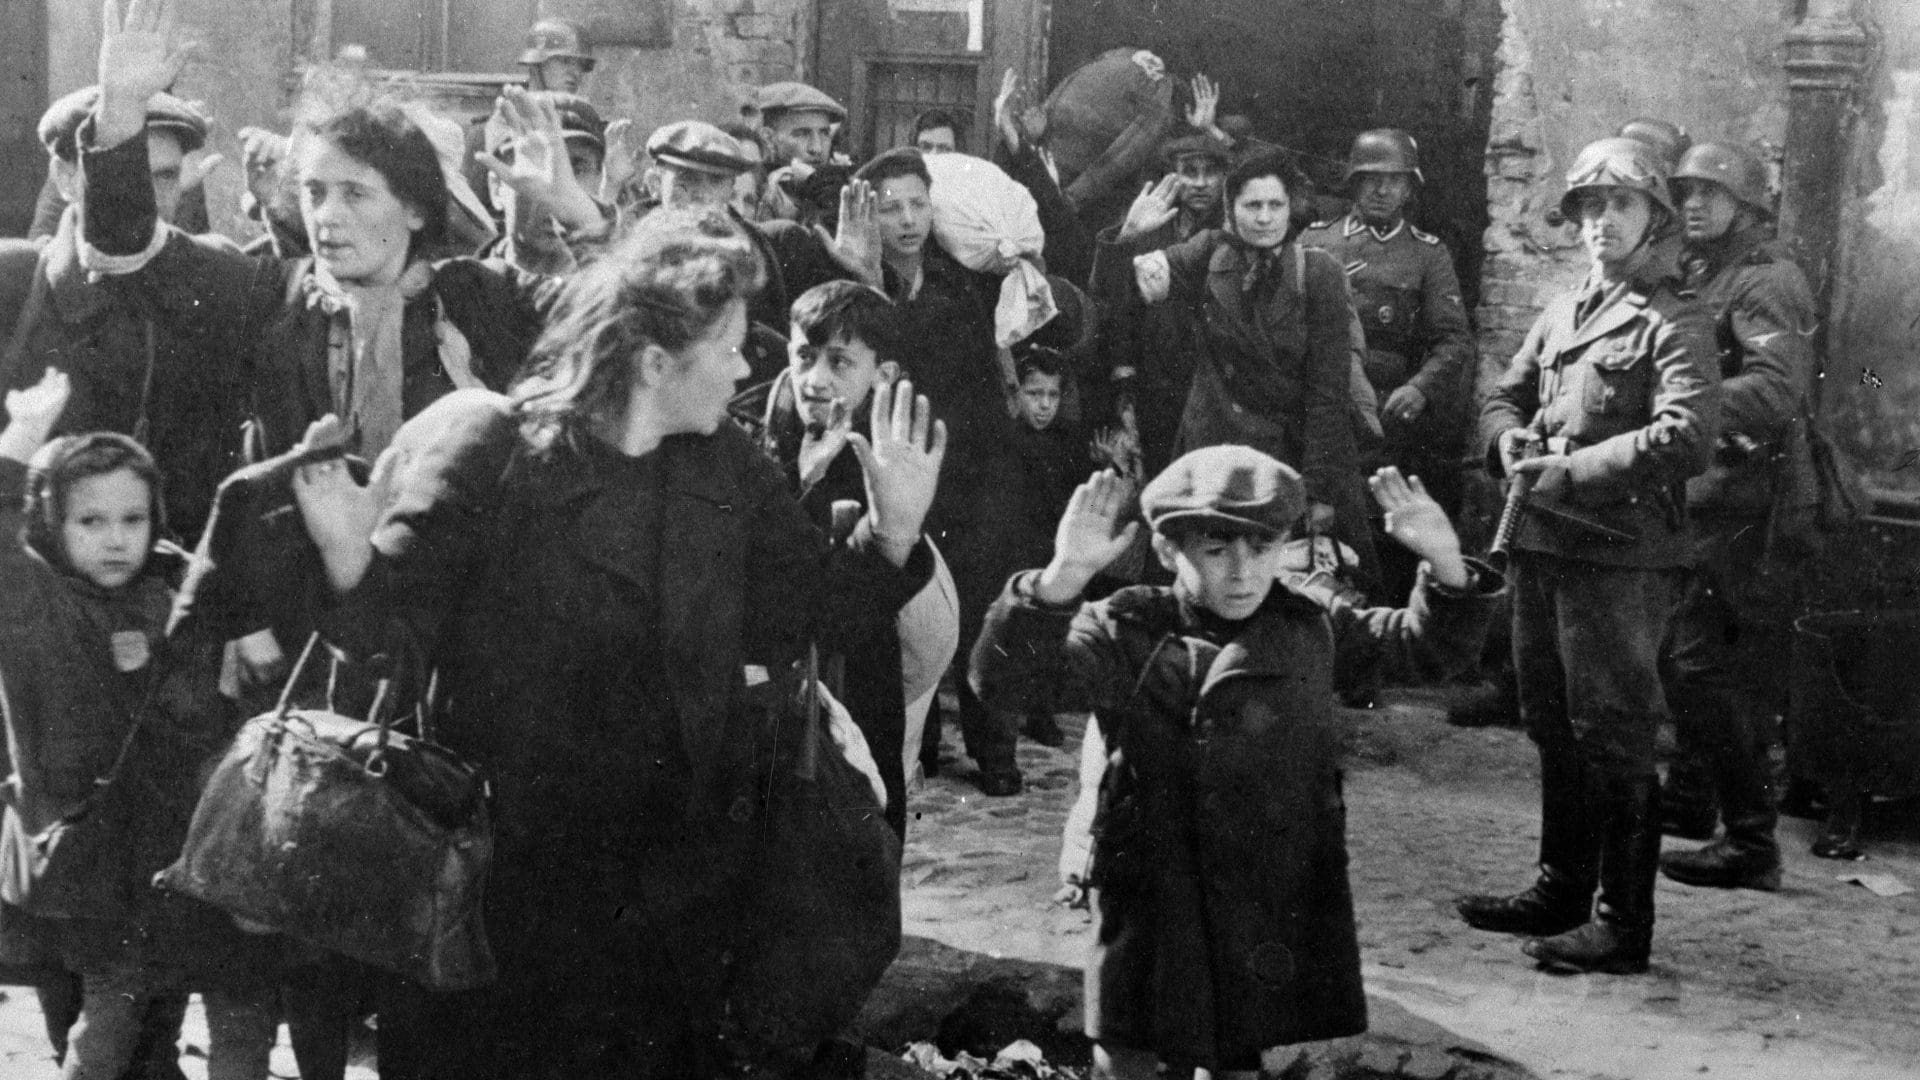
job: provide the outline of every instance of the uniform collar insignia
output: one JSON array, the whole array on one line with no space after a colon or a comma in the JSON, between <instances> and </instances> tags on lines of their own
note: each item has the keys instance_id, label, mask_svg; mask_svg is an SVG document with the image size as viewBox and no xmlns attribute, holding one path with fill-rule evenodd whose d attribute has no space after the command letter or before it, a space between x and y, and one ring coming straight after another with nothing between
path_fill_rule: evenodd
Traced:
<instances>
[{"instance_id":1,"label":"uniform collar insignia","mask_svg":"<svg viewBox=\"0 0 1920 1080\"><path fill-rule=\"evenodd\" d=\"M1370 232L1379 242L1386 242L1398 235L1406 223L1404 218L1396 221L1392 228L1384 231L1366 225L1356 213L1349 213L1343 232L1343 237L1350 237L1364 230Z\"/></svg>"}]
</instances>

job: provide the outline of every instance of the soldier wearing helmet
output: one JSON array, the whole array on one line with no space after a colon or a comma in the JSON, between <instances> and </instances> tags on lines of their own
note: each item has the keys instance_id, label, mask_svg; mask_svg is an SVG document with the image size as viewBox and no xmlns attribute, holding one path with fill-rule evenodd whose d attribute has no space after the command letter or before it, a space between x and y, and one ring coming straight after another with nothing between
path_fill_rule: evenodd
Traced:
<instances>
[{"instance_id":1,"label":"soldier wearing helmet","mask_svg":"<svg viewBox=\"0 0 1920 1080\"><path fill-rule=\"evenodd\" d=\"M593 70L597 62L583 30L577 23L563 19L541 19L528 30L525 47L517 62L527 69L529 89L556 91L569 94L580 94L587 74Z\"/></svg>"},{"instance_id":2,"label":"soldier wearing helmet","mask_svg":"<svg viewBox=\"0 0 1920 1080\"><path fill-rule=\"evenodd\" d=\"M1419 476L1449 514L1456 511L1460 494L1458 463L1465 439L1470 380L1477 356L1452 258L1442 241L1405 220L1405 209L1424 180L1414 137L1396 128L1360 132L1353 142L1345 174L1354 205L1346 216L1310 225L1299 242L1328 251L1345 268L1366 339L1365 373L1382 405L1380 415L1387 457L1404 471ZM1387 567L1389 592L1411 588L1417 566L1405 561ZM1381 551L1405 549L1389 543Z\"/></svg>"},{"instance_id":3,"label":"soldier wearing helmet","mask_svg":"<svg viewBox=\"0 0 1920 1080\"><path fill-rule=\"evenodd\" d=\"M1691 136L1679 125L1663 119L1647 117L1637 117L1623 124L1615 134L1620 137L1629 138L1642 143L1654 151L1670 172L1676 168L1691 145Z\"/></svg>"},{"instance_id":4,"label":"soldier wearing helmet","mask_svg":"<svg viewBox=\"0 0 1920 1080\"><path fill-rule=\"evenodd\" d=\"M1667 686L1681 749L1663 789L1663 827L1668 833L1713 841L1700 850L1669 853L1661 860L1664 874L1685 884L1770 890L1779 887L1781 859L1774 833L1777 818L1767 718L1784 704L1781 646L1786 635L1754 588L1763 578L1752 571L1766 559L1803 554L1811 540L1809 516L1791 511L1813 505L1818 495L1806 433L1819 364L1812 347L1815 304L1806 277L1774 242L1765 168L1753 155L1734 145L1703 141L1685 152L1671 182L1684 229L1686 277L1715 322L1724 417L1711 468L1688 484L1687 497L1700 559L1689 574L1675 621ZM1716 807L1725 832L1714 839Z\"/></svg>"},{"instance_id":5,"label":"soldier wearing helmet","mask_svg":"<svg viewBox=\"0 0 1920 1080\"><path fill-rule=\"evenodd\" d=\"M1522 950L1548 968L1564 971L1645 972L1649 963L1660 840L1654 737L1666 709L1658 670L1683 568L1694 558L1686 517L1685 482L1710 463L1720 407L1710 321L1688 294L1657 240L1677 226L1660 159L1642 143L1616 136L1585 147L1568 174L1563 210L1578 226L1591 266L1585 283L1549 303L1481 410L1490 471L1526 485L1509 547L1515 592L1514 641L1521 711L1542 758L1542 823L1538 878L1520 894L1464 896L1457 907L1470 926L1531 937Z\"/></svg>"}]
</instances>

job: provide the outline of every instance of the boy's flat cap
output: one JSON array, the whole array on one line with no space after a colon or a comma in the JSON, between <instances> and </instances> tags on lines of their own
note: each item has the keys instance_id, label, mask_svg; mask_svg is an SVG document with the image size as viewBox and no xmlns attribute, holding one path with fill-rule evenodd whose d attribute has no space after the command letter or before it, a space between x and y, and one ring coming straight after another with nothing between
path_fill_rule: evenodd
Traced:
<instances>
[{"instance_id":1,"label":"boy's flat cap","mask_svg":"<svg viewBox=\"0 0 1920 1080\"><path fill-rule=\"evenodd\" d=\"M1159 153L1162 163L1170 169L1176 166L1180 158L1191 156L1210 158L1224 165L1231 165L1234 158L1233 150L1225 143L1205 133L1199 133L1169 140L1162 144Z\"/></svg>"},{"instance_id":2,"label":"boy's flat cap","mask_svg":"<svg viewBox=\"0 0 1920 1080\"><path fill-rule=\"evenodd\" d=\"M793 111L817 111L825 113L836 122L843 122L847 116L846 109L826 93L806 83L791 81L769 84L761 87L758 92L757 103L763 117L770 117L780 112Z\"/></svg>"},{"instance_id":3,"label":"boy's flat cap","mask_svg":"<svg viewBox=\"0 0 1920 1080\"><path fill-rule=\"evenodd\" d=\"M646 145L647 154L656 162L667 166L717 174L736 175L755 168L738 141L714 125L695 120L684 120L661 127L650 136Z\"/></svg>"},{"instance_id":4,"label":"boy's flat cap","mask_svg":"<svg viewBox=\"0 0 1920 1080\"><path fill-rule=\"evenodd\" d=\"M1183 455L1145 486L1140 497L1142 511L1155 531L1163 533L1168 525L1179 521L1203 528L1210 526L1282 535L1295 525L1307 509L1307 493L1300 475L1291 467L1250 447L1224 445L1201 448Z\"/></svg>"},{"instance_id":5,"label":"boy's flat cap","mask_svg":"<svg viewBox=\"0 0 1920 1080\"><path fill-rule=\"evenodd\" d=\"M99 95L98 85L81 88L56 100L41 117L37 129L38 138L51 154L67 161L77 161L76 139L78 127L92 114ZM196 105L172 94L163 92L154 95L147 105L146 127L172 131L180 141L183 152L190 153L202 148L207 140L209 120Z\"/></svg>"}]
</instances>

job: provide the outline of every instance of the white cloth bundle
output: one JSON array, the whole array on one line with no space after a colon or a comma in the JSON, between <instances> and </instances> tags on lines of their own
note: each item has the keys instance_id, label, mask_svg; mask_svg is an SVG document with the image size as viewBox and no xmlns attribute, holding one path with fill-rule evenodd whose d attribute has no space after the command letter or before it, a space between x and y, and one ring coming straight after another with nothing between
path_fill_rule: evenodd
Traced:
<instances>
[{"instance_id":1,"label":"white cloth bundle","mask_svg":"<svg viewBox=\"0 0 1920 1080\"><path fill-rule=\"evenodd\" d=\"M996 345L1005 349L1031 335L1059 313L1045 275L1036 263L1046 242L1035 200L1027 189L991 162L957 152L932 155L925 160L933 181L930 193L935 238L952 257L969 269L1004 277L995 315Z\"/></svg>"}]
</instances>

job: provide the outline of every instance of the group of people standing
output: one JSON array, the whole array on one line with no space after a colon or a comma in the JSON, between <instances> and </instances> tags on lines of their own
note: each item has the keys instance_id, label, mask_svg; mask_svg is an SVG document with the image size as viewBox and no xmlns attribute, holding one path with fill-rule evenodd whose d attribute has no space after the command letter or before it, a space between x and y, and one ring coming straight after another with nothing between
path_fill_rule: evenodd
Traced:
<instances>
[{"instance_id":1,"label":"group of people standing","mask_svg":"<svg viewBox=\"0 0 1920 1080\"><path fill-rule=\"evenodd\" d=\"M846 110L804 83L762 88L759 129L677 121L644 139L644 162L577 92L593 61L575 28L542 23L524 59L534 79L471 130L343 71L312 78L289 135L248 135L249 191L268 235L250 249L176 225L184 161L206 141L206 117L169 92L183 64L170 0L109 4L96 86L56 103L40 126L63 213L46 241L0 245L6 412L0 482L12 485L1 660L9 754L0 959L38 965L49 1031L70 1079L168 1069L185 992L207 1001L213 1077L259 1080L279 1020L289 1021L303 1076L340 1076L352 1018L377 1008L383 1077L705 1076L745 1070L728 1004L758 813L750 702L822 666L867 743L897 867L911 773L938 760L937 684L956 656L961 730L988 796L1021 791L1013 744L1061 710L1092 708L1065 884L1098 913L1087 1017L1103 1076L1152 1076L1158 1065L1250 1075L1262 1048L1364 1028L1332 707L1338 694L1452 674L1473 661L1497 605L1512 597L1521 708L1543 757L1542 873L1526 893L1462 900L1470 924L1531 936L1528 953L1561 969L1645 969L1660 825L1652 736L1670 701L1715 788L1727 835L1665 865L1681 881L1771 887L1779 879L1762 712L1737 671L1738 573L1753 544L1791 542L1782 477L1805 442L1813 368L1806 283L1767 243L1765 180L1741 149L1702 143L1675 164L1632 138L1596 142L1574 166L1564 207L1592 257L1587 283L1549 308L1480 416L1489 469L1529 483L1510 574L1463 555L1454 529L1475 351L1449 253L1404 216L1423 179L1413 138L1390 128L1360 134L1346 168L1351 210L1309 225L1312 187L1289 155L1217 124L1218 88L1196 78L1190 124L1119 222L1081 220L1002 90L993 126L1047 228L1049 319L1008 334L1002 276L965 266L936 234L935 154L956 152L958 121L944 113L856 169L833 150ZM496 853L484 912L501 979L483 989L441 994L236 922L149 884L179 850L204 768L312 638L335 659L330 698L365 703L374 669L434 673L403 685L432 715L435 737L487 776ZM217 506L220 480L242 464L294 453L306 460L271 507ZM1324 539L1352 571L1341 590L1313 571ZM204 586L191 607L172 602L180 557ZM1407 608L1360 607L1354 584L1408 598ZM195 554L161 543L206 532Z\"/></svg>"}]
</instances>

